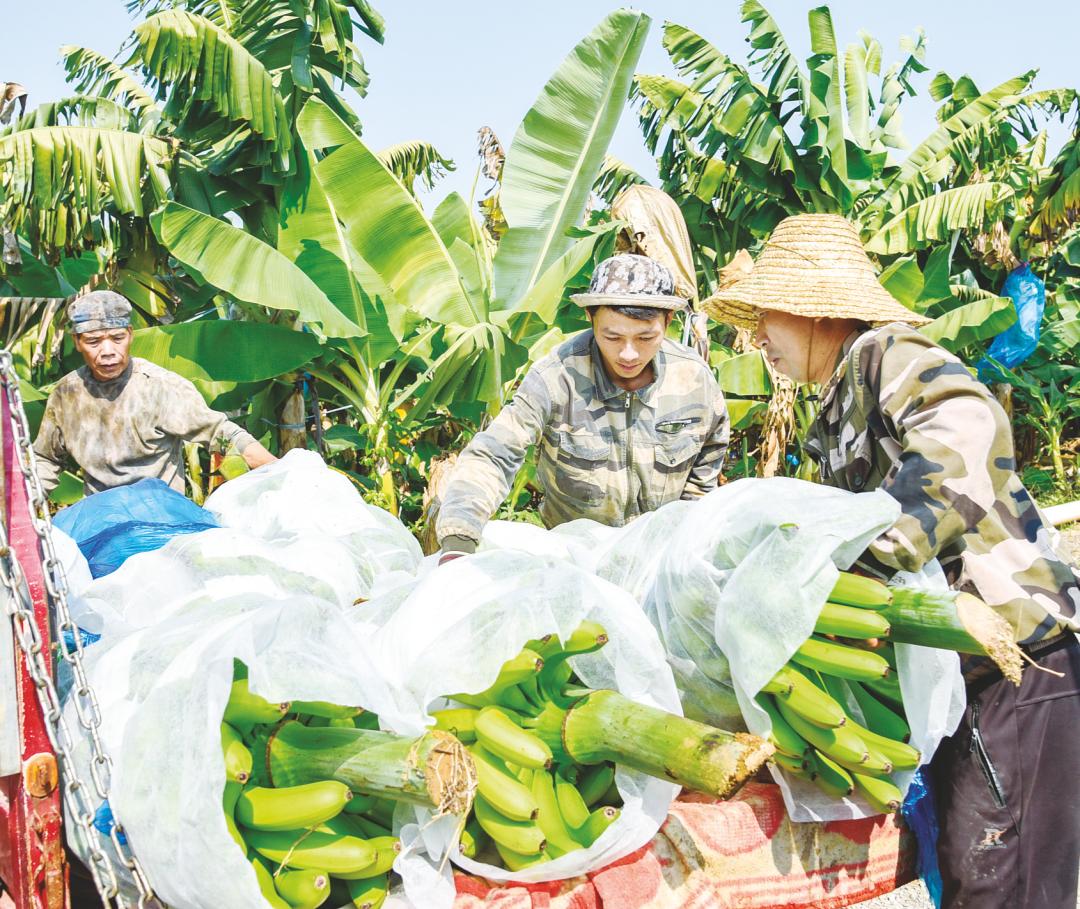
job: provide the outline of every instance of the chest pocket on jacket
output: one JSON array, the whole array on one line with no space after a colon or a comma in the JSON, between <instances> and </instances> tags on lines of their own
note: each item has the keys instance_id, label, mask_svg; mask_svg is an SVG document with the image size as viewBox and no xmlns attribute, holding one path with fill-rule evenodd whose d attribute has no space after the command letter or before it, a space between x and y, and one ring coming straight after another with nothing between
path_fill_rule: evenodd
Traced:
<instances>
[{"instance_id":1,"label":"chest pocket on jacket","mask_svg":"<svg viewBox=\"0 0 1080 909\"><path fill-rule=\"evenodd\" d=\"M593 505L600 503L606 497L607 465L610 454L610 446L596 433L560 431L556 440L544 440L550 458L551 482L557 492L563 496L584 504Z\"/></svg>"},{"instance_id":2,"label":"chest pocket on jacket","mask_svg":"<svg viewBox=\"0 0 1080 909\"><path fill-rule=\"evenodd\" d=\"M831 484L854 492L861 492L866 489L873 465L875 443L872 435L868 430L864 430L859 438L838 446L829 453L829 471L832 477Z\"/></svg>"},{"instance_id":3,"label":"chest pocket on jacket","mask_svg":"<svg viewBox=\"0 0 1080 909\"><path fill-rule=\"evenodd\" d=\"M686 479L702 447L702 438L700 433L688 428L678 433L657 433L658 440L655 446L656 476L656 491L659 495L656 506L679 498L684 490Z\"/></svg>"}]
</instances>

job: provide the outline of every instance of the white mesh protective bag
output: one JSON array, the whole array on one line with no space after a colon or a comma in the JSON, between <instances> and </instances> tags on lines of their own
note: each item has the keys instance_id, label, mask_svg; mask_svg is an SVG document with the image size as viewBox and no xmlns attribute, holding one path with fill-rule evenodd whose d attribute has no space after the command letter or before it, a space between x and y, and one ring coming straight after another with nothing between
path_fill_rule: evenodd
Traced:
<instances>
[{"instance_id":1,"label":"white mesh protective bag","mask_svg":"<svg viewBox=\"0 0 1080 909\"><path fill-rule=\"evenodd\" d=\"M602 623L611 641L596 653L572 658L572 665L587 687L616 689L631 699L681 714L677 691L658 638L634 600L620 589L563 561L513 550L500 550L459 558L368 604L368 619L378 627L372 642L378 673L396 704L379 714L383 728L414 735L431 722L428 711L441 705L443 696L455 692L478 692L491 685L503 663L517 654L526 641L555 631L564 640L585 617ZM447 816L433 822L428 811L406 809L396 817L405 848L394 867L403 874L407 899L416 907L449 906L453 899L453 884L443 858L448 854L465 870L499 881L542 881L572 877L614 861L650 841L663 822L679 787L635 772L619 771L616 781L625 804L618 820L589 848L516 873L469 860L456 852L457 819Z\"/></svg>"}]
</instances>

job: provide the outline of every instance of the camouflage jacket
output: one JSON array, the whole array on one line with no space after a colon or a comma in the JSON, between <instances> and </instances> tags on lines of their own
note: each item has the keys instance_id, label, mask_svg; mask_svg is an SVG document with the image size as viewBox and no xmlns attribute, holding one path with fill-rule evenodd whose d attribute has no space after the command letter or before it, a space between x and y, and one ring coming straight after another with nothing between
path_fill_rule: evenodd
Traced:
<instances>
[{"instance_id":1,"label":"camouflage jacket","mask_svg":"<svg viewBox=\"0 0 1080 909\"><path fill-rule=\"evenodd\" d=\"M823 390L820 413L807 447L820 463L823 482L855 492L881 487L899 501L903 512L895 525L872 544L867 555L885 571L916 570L936 556L954 588L968 587L1011 623L1017 640L1029 644L1056 633L1066 625L1077 628L1080 576L1052 547L1051 532L1016 473L1011 428L1005 412L982 383L976 380L957 358L907 326L897 323L861 334L848 344L835 376Z\"/></svg>"},{"instance_id":2,"label":"camouflage jacket","mask_svg":"<svg viewBox=\"0 0 1080 909\"><path fill-rule=\"evenodd\" d=\"M220 436L241 452L255 439L223 414L210 409L192 383L178 375L142 359L132 358L126 371L116 379L103 383L96 380L86 365L62 377L49 396L34 447L41 478L47 492L54 488L65 462L70 460L83 470L87 495L149 477L157 477L184 494L183 442L190 441L207 443Z\"/></svg>"},{"instance_id":3,"label":"camouflage jacket","mask_svg":"<svg viewBox=\"0 0 1080 909\"><path fill-rule=\"evenodd\" d=\"M486 430L477 434L462 453L451 475L435 526L439 542L450 536L479 541L485 523L505 498L530 446L538 444L537 477L544 493L541 515L548 528L581 517L617 527L674 499L698 497L715 488L729 439L729 422L723 396L710 369L696 353L666 338L653 361L654 382L634 392L626 392L610 381L590 329L570 339L530 369L513 398Z\"/></svg>"}]
</instances>

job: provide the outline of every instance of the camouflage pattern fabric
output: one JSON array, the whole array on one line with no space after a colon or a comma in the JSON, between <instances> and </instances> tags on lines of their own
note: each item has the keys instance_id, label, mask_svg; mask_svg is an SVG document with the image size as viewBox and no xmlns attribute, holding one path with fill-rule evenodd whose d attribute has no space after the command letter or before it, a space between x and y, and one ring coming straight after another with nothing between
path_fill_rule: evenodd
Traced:
<instances>
[{"instance_id":1,"label":"camouflage pattern fabric","mask_svg":"<svg viewBox=\"0 0 1080 909\"><path fill-rule=\"evenodd\" d=\"M183 450L184 441L208 443L220 436L241 452L255 439L221 413L210 409L192 383L178 375L142 359L132 358L124 374L106 383L96 381L86 365L63 377L49 396L34 447L42 482L47 492L55 487L61 470L69 460L83 469L86 495L149 477L158 477L180 493L185 493Z\"/></svg>"},{"instance_id":2,"label":"camouflage pattern fabric","mask_svg":"<svg viewBox=\"0 0 1080 909\"><path fill-rule=\"evenodd\" d=\"M666 338L654 359L655 381L635 393L619 389L606 374L591 329L570 339L530 369L514 397L486 430L476 435L459 458L447 486L435 526L440 543L450 536L479 541L484 525L505 498L530 446L538 445L537 478L545 494L540 513L548 528L581 517L617 527L672 500L696 498L715 488L729 440L729 422L723 396L710 369L694 352Z\"/></svg>"},{"instance_id":3,"label":"camouflage pattern fabric","mask_svg":"<svg viewBox=\"0 0 1080 909\"><path fill-rule=\"evenodd\" d=\"M849 343L836 373L821 395L821 410L807 447L819 462L824 483L857 492L881 487L899 501L903 513L895 525L872 544L867 555L884 571L917 570L936 555L954 588L967 588L981 597L1012 625L1017 642L1030 643L1052 636L1067 626L1077 629L1080 576L1053 548L1050 530L1016 473L1011 428L1005 413L987 389L970 374L961 361L906 325L896 323L863 333Z\"/></svg>"}]
</instances>

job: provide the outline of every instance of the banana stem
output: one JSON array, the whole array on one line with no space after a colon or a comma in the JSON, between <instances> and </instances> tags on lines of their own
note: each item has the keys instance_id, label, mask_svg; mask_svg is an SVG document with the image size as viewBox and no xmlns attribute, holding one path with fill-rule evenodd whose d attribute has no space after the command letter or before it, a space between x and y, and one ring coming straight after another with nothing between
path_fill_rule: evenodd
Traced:
<instances>
[{"instance_id":1,"label":"banana stem","mask_svg":"<svg viewBox=\"0 0 1080 909\"><path fill-rule=\"evenodd\" d=\"M463 745L449 733L434 729L415 739L381 731L335 727L312 727L293 721L280 725L267 741L266 765L270 783L275 786L292 786L332 778L346 784L355 792L436 808L439 813L463 814L470 809L476 786L476 770L472 759Z\"/></svg>"},{"instance_id":2,"label":"banana stem","mask_svg":"<svg viewBox=\"0 0 1080 909\"><path fill-rule=\"evenodd\" d=\"M1019 684L1023 660L1022 654L1013 639L1012 629L1007 621L976 596L967 593L922 591L908 588L892 587L892 603L877 613L888 621L891 627L889 638L893 641L951 650L962 653L988 656L995 662L1003 675L1015 684Z\"/></svg>"},{"instance_id":3,"label":"banana stem","mask_svg":"<svg viewBox=\"0 0 1080 909\"><path fill-rule=\"evenodd\" d=\"M732 733L632 701L613 690L599 690L588 694L567 711L562 724L562 745L568 755L577 763L592 764L608 761L721 798L729 797L764 764L774 751L773 746L760 737L747 733Z\"/></svg>"}]
</instances>

